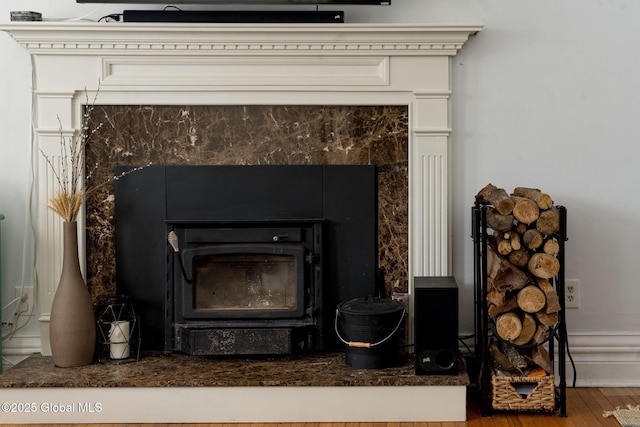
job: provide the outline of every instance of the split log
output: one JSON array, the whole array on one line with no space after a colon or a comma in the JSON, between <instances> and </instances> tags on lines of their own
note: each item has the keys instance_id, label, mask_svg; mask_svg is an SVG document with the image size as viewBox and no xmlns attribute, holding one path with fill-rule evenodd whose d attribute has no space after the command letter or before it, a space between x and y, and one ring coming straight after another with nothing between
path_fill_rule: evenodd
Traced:
<instances>
[{"instance_id":1,"label":"split log","mask_svg":"<svg viewBox=\"0 0 640 427\"><path fill-rule=\"evenodd\" d=\"M545 307L546 301L545 295L542 290L538 287L534 285L530 285L525 287L518 292L517 297L518 306L526 313L535 313L541 310Z\"/></svg>"},{"instance_id":2,"label":"split log","mask_svg":"<svg viewBox=\"0 0 640 427\"><path fill-rule=\"evenodd\" d=\"M555 206L545 211L541 212L540 216L536 223L536 229L545 235L551 235L558 232L560 229L560 216L559 211Z\"/></svg>"},{"instance_id":3,"label":"split log","mask_svg":"<svg viewBox=\"0 0 640 427\"><path fill-rule=\"evenodd\" d=\"M519 317L516 313L512 312L507 312L497 317L495 322L496 332L501 339L508 341L513 341L518 338L518 337L522 331L523 326L521 321Z\"/></svg>"},{"instance_id":4,"label":"split log","mask_svg":"<svg viewBox=\"0 0 640 427\"><path fill-rule=\"evenodd\" d=\"M554 277L558 272L560 268L560 264L558 260L555 256L543 253L535 253L530 259L528 265L529 272L538 278L547 279Z\"/></svg>"},{"instance_id":5,"label":"split log","mask_svg":"<svg viewBox=\"0 0 640 427\"><path fill-rule=\"evenodd\" d=\"M506 231L510 230L513 225L514 217L511 215L503 215L498 212L494 207L488 207L486 216L487 220L487 226L493 230L502 231Z\"/></svg>"},{"instance_id":6,"label":"split log","mask_svg":"<svg viewBox=\"0 0 640 427\"><path fill-rule=\"evenodd\" d=\"M553 206L553 202L551 198L548 194L542 192L538 189L529 188L525 187L518 187L514 189L513 194L533 200L537 204L540 209L548 209Z\"/></svg>"},{"instance_id":7,"label":"split log","mask_svg":"<svg viewBox=\"0 0 640 427\"><path fill-rule=\"evenodd\" d=\"M514 344L519 345L525 345L531 341L534 336L537 329L537 323L535 317L530 314L525 313L522 319L522 330L520 334L513 342Z\"/></svg>"},{"instance_id":8,"label":"split log","mask_svg":"<svg viewBox=\"0 0 640 427\"><path fill-rule=\"evenodd\" d=\"M499 315L512 311L518 307L517 298L511 294L510 296L506 297L502 304L492 304L488 305L488 315L491 319L495 319Z\"/></svg>"},{"instance_id":9,"label":"split log","mask_svg":"<svg viewBox=\"0 0 640 427\"><path fill-rule=\"evenodd\" d=\"M509 372L515 369L512 362L509 359L499 348L497 339L494 337L491 341L490 350L494 364L494 367L500 370L505 372Z\"/></svg>"},{"instance_id":10,"label":"split log","mask_svg":"<svg viewBox=\"0 0 640 427\"><path fill-rule=\"evenodd\" d=\"M529 251L524 248L520 248L519 250L515 250L511 252L508 256L509 262L514 265L521 268L527 266L528 262L530 258Z\"/></svg>"},{"instance_id":11,"label":"split log","mask_svg":"<svg viewBox=\"0 0 640 427\"><path fill-rule=\"evenodd\" d=\"M530 281L526 273L519 268L510 263L505 259L496 254L495 250L490 246L488 246L487 255L487 259L488 277L492 279L494 286L498 291L503 292L511 290L520 289L527 285Z\"/></svg>"},{"instance_id":12,"label":"split log","mask_svg":"<svg viewBox=\"0 0 640 427\"><path fill-rule=\"evenodd\" d=\"M494 284L497 289L506 291L520 289L530 282L529 278L527 276L523 271L509 263L508 261L503 261L503 268L498 273L494 279Z\"/></svg>"},{"instance_id":13,"label":"split log","mask_svg":"<svg viewBox=\"0 0 640 427\"><path fill-rule=\"evenodd\" d=\"M497 254L492 248L495 243L490 240L489 239L487 247L487 276L490 281L494 282L495 277L497 276L502 266L501 258ZM495 282L494 287L499 291L503 292L506 290L499 289L495 286Z\"/></svg>"},{"instance_id":14,"label":"split log","mask_svg":"<svg viewBox=\"0 0 640 427\"><path fill-rule=\"evenodd\" d=\"M543 252L551 255L555 255L559 254L560 250L560 246L557 240L551 237L546 239L543 245Z\"/></svg>"},{"instance_id":15,"label":"split log","mask_svg":"<svg viewBox=\"0 0 640 427\"><path fill-rule=\"evenodd\" d=\"M525 246L529 249L533 251L537 250L544 242L544 238L541 232L536 229L531 228L525 231L523 235L522 240Z\"/></svg>"},{"instance_id":16,"label":"split log","mask_svg":"<svg viewBox=\"0 0 640 427\"><path fill-rule=\"evenodd\" d=\"M496 290L492 283L488 288L487 293L487 300L488 304L491 304L497 306L502 306L505 302L506 296L506 292L501 292Z\"/></svg>"},{"instance_id":17,"label":"split log","mask_svg":"<svg viewBox=\"0 0 640 427\"><path fill-rule=\"evenodd\" d=\"M540 323L541 324L550 327L554 326L558 322L559 318L558 317L558 313L546 313L546 310L542 310L536 313L536 317Z\"/></svg>"},{"instance_id":18,"label":"split log","mask_svg":"<svg viewBox=\"0 0 640 427\"><path fill-rule=\"evenodd\" d=\"M546 302L545 311L547 314L556 313L560 311L561 307L558 294L555 289L550 282L546 279L536 278L536 282L538 286L545 295Z\"/></svg>"},{"instance_id":19,"label":"split log","mask_svg":"<svg viewBox=\"0 0 640 427\"><path fill-rule=\"evenodd\" d=\"M514 207L514 202L505 190L500 188L496 188L490 192L488 196L489 201L496 209L501 215L510 215Z\"/></svg>"},{"instance_id":20,"label":"split log","mask_svg":"<svg viewBox=\"0 0 640 427\"><path fill-rule=\"evenodd\" d=\"M554 367L549 355L548 351L543 346L533 347L531 354L531 359L539 366L544 369L547 374L553 373Z\"/></svg>"},{"instance_id":21,"label":"split log","mask_svg":"<svg viewBox=\"0 0 640 427\"><path fill-rule=\"evenodd\" d=\"M519 223L530 224L534 222L539 218L540 212L538 205L533 200L523 197L517 196L513 196L513 200L515 203L513 208L512 213L514 217Z\"/></svg>"},{"instance_id":22,"label":"split log","mask_svg":"<svg viewBox=\"0 0 640 427\"><path fill-rule=\"evenodd\" d=\"M539 324L535 334L531 342L534 344L542 344L546 341L549 336L550 332L550 327L546 325L542 324Z\"/></svg>"},{"instance_id":23,"label":"split log","mask_svg":"<svg viewBox=\"0 0 640 427\"><path fill-rule=\"evenodd\" d=\"M497 187L490 183L489 183L476 194L475 198L478 203L484 204L488 204L490 203L489 199L489 195L493 190L497 189Z\"/></svg>"},{"instance_id":24,"label":"split log","mask_svg":"<svg viewBox=\"0 0 640 427\"><path fill-rule=\"evenodd\" d=\"M488 289L489 291L494 290L495 290L494 283L493 284L493 279L488 277L487 279Z\"/></svg>"}]
</instances>

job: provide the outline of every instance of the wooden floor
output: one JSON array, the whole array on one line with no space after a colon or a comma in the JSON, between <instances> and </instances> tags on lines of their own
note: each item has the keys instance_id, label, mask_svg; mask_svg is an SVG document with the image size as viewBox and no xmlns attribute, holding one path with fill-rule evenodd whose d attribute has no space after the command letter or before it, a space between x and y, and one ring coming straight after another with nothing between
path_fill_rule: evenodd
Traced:
<instances>
[{"instance_id":1,"label":"wooden floor","mask_svg":"<svg viewBox=\"0 0 640 427\"><path fill-rule=\"evenodd\" d=\"M366 426L383 427L461 427L465 426L480 427L571 427L579 426L594 427L602 426L621 427L614 418L602 418L603 411L613 410L617 406L625 408L629 405L640 405L640 387L632 388L567 388L567 407L568 417L560 417L556 414L496 414L486 417L482 417L478 406L471 399L468 406L467 422L446 422L400 423L307 423L285 424L142 424L138 426L151 427L177 426L188 427L324 427L362 427ZM99 424L88 424L87 427L117 427L125 425ZM38 424L38 426L65 426L71 424ZM0 425L4 426L19 427L26 424L16 425L2 424L0 419Z\"/></svg>"}]
</instances>

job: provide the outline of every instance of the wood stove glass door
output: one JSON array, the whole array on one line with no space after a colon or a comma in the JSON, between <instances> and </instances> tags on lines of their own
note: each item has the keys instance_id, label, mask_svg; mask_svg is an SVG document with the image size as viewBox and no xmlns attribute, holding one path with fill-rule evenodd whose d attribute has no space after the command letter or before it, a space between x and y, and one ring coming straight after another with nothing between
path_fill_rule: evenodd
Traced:
<instances>
[{"instance_id":1,"label":"wood stove glass door","mask_svg":"<svg viewBox=\"0 0 640 427\"><path fill-rule=\"evenodd\" d=\"M191 283L183 283L183 314L185 318L231 319L272 318L288 318L299 317L304 314L304 247L296 245L268 244L222 244L202 247L185 251L185 266L192 274Z\"/></svg>"},{"instance_id":2,"label":"wood stove glass door","mask_svg":"<svg viewBox=\"0 0 640 427\"><path fill-rule=\"evenodd\" d=\"M287 255L259 254L225 254L221 255L203 256L194 258L194 281L197 285L194 289L194 302L196 310L238 310L255 309L264 310L283 309L287 310L296 308L296 291L295 258Z\"/></svg>"}]
</instances>

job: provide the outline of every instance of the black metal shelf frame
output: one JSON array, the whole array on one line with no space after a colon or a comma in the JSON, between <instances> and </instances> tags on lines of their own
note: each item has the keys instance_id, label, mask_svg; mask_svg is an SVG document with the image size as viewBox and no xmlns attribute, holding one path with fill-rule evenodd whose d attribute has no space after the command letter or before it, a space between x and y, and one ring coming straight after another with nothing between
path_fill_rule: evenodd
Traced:
<instances>
[{"instance_id":1,"label":"black metal shelf frame","mask_svg":"<svg viewBox=\"0 0 640 427\"><path fill-rule=\"evenodd\" d=\"M487 221L486 216L487 206L476 203L472 208L472 237L474 244L474 283L475 319L475 361L477 368L477 383L481 393L481 408L483 417L496 411L492 408L491 377L489 344L491 335L488 313L487 294L488 290L487 271ZM552 283L558 294L561 308L558 315L558 326L547 342L548 350L552 363L555 363L555 348L557 343L558 376L559 381L556 390L556 407L561 417L567 417L566 404L566 361L567 335L565 309L565 244L567 240L567 212L565 206L556 206L560 215L560 229L555 236L559 244L559 252L557 256L560 266L558 274L552 279Z\"/></svg>"}]
</instances>

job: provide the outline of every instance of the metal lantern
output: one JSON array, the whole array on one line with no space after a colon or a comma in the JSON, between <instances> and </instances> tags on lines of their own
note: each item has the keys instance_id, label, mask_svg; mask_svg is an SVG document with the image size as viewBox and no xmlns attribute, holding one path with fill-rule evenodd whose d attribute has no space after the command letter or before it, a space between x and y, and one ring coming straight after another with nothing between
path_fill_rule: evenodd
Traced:
<instances>
[{"instance_id":1,"label":"metal lantern","mask_svg":"<svg viewBox=\"0 0 640 427\"><path fill-rule=\"evenodd\" d=\"M112 363L126 363L139 360L141 339L140 334L140 323L133 307L130 296L121 296L109 297L107 302L100 310L97 316L98 361Z\"/></svg>"}]
</instances>

